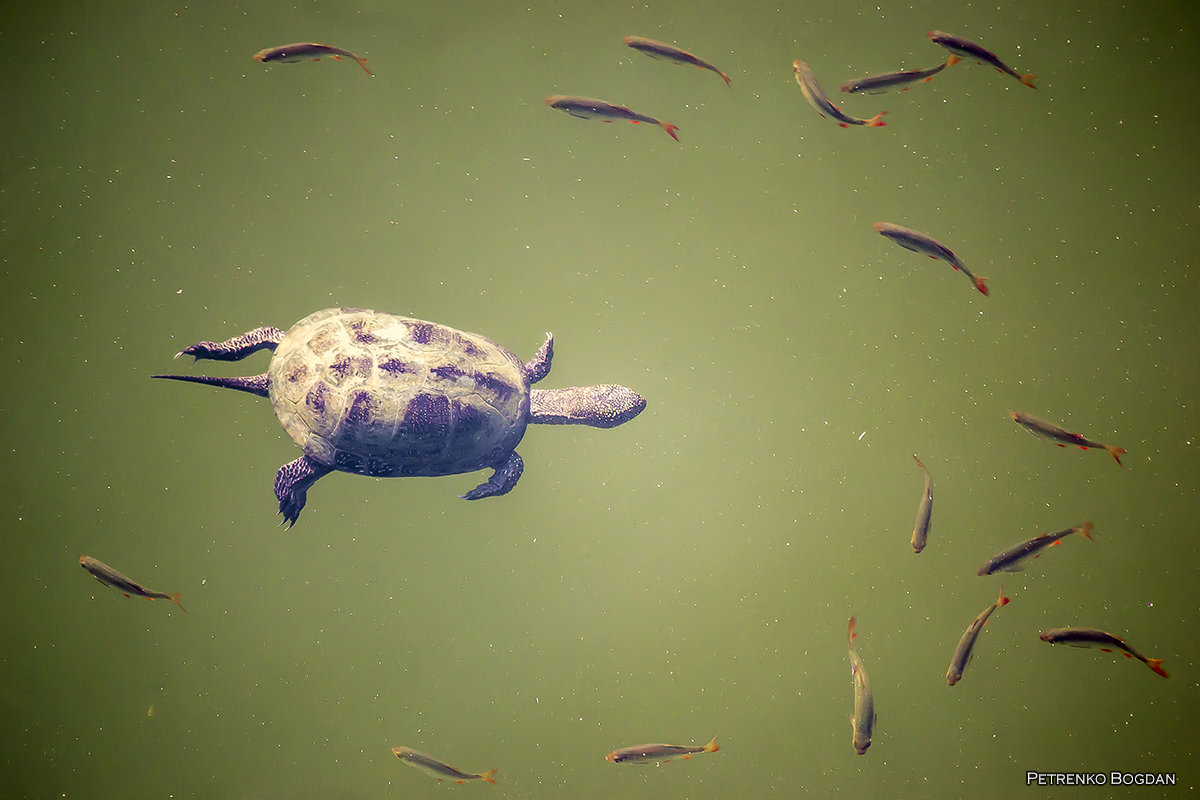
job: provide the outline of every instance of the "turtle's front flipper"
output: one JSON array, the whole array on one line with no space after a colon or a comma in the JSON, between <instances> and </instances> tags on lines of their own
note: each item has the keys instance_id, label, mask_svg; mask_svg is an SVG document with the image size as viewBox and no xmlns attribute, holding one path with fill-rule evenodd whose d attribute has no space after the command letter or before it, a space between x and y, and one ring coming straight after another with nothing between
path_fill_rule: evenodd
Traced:
<instances>
[{"instance_id":1,"label":"turtle's front flipper","mask_svg":"<svg viewBox=\"0 0 1200 800\"><path fill-rule=\"evenodd\" d=\"M514 450L505 462L496 468L494 473L489 480L482 483L467 493L462 495L462 499L473 500L506 494L514 487L521 476L523 471L523 460Z\"/></svg>"},{"instance_id":2,"label":"turtle's front flipper","mask_svg":"<svg viewBox=\"0 0 1200 800\"><path fill-rule=\"evenodd\" d=\"M531 384L540 381L549 373L553 356L553 334L548 332L545 342L530 361L523 366Z\"/></svg>"},{"instance_id":3,"label":"turtle's front flipper","mask_svg":"<svg viewBox=\"0 0 1200 800\"><path fill-rule=\"evenodd\" d=\"M306 502L306 492L317 480L330 472L332 468L322 464L306 455L284 465L278 470L273 488L279 501L279 513L283 515L289 529L295 523Z\"/></svg>"},{"instance_id":4,"label":"turtle's front flipper","mask_svg":"<svg viewBox=\"0 0 1200 800\"><path fill-rule=\"evenodd\" d=\"M284 332L277 328L268 326L257 328L242 335L219 343L204 341L192 345L177 353L175 357L190 355L198 360L203 359L230 361L240 360L261 349L275 349L284 336Z\"/></svg>"}]
</instances>

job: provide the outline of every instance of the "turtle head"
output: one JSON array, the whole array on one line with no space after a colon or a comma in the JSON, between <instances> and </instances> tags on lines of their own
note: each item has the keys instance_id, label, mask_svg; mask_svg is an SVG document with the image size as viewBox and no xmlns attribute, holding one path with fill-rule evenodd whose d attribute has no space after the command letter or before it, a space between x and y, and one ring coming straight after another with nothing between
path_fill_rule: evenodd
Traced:
<instances>
[{"instance_id":1,"label":"turtle head","mask_svg":"<svg viewBox=\"0 0 1200 800\"><path fill-rule=\"evenodd\" d=\"M546 390L536 389L531 391L530 404L530 424L580 424L600 428L612 428L630 421L645 409L646 401L640 394L624 386L607 384Z\"/></svg>"}]
</instances>

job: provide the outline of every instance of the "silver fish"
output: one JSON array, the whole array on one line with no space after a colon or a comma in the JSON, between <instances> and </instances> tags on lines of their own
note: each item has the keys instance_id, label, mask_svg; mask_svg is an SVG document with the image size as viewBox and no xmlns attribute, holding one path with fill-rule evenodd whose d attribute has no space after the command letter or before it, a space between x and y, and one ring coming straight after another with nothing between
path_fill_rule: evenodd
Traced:
<instances>
[{"instance_id":1,"label":"silver fish","mask_svg":"<svg viewBox=\"0 0 1200 800\"><path fill-rule=\"evenodd\" d=\"M116 589L128 596L138 596L153 600L158 599L168 599L185 611L180 601L181 593L170 594L154 591L144 587L113 568L87 555L79 557L79 564L101 583Z\"/></svg>"},{"instance_id":2,"label":"silver fish","mask_svg":"<svg viewBox=\"0 0 1200 800\"><path fill-rule=\"evenodd\" d=\"M911 541L914 553L920 553L925 547L930 526L933 500L932 481L930 473L918 457L914 453L913 457L917 464L925 474L925 481L922 499L920 503Z\"/></svg>"},{"instance_id":3,"label":"silver fish","mask_svg":"<svg viewBox=\"0 0 1200 800\"><path fill-rule=\"evenodd\" d=\"M962 59L970 59L990 65L999 71L1015 78L1028 87L1037 89L1033 81L1038 76L1031 74L1022 74L1017 72L1002 61L994 54L972 41L936 30L927 34L929 39Z\"/></svg>"},{"instance_id":4,"label":"silver fish","mask_svg":"<svg viewBox=\"0 0 1200 800\"><path fill-rule=\"evenodd\" d=\"M1121 465L1120 455L1125 454L1126 450L1117 446L1103 444L1090 440L1079 434L1070 432L1050 422L1019 411L1012 411L1009 417L1036 435L1053 441L1061 447L1074 446L1084 450L1091 449L1104 449Z\"/></svg>"},{"instance_id":5,"label":"silver fish","mask_svg":"<svg viewBox=\"0 0 1200 800\"><path fill-rule=\"evenodd\" d=\"M1039 557L1042 551L1049 547L1056 545L1067 536L1077 533L1091 541L1092 522L1085 522L1080 525L1055 532L1047 532L1016 545L995 555L978 570L978 576L989 575L999 571L1014 572L1021 571L1027 560Z\"/></svg>"},{"instance_id":6,"label":"silver fish","mask_svg":"<svg viewBox=\"0 0 1200 800\"><path fill-rule=\"evenodd\" d=\"M960 680L971 658L976 640L991 616L997 609L1009 603L1011 598L1005 597L1001 588L997 601L991 605L976 617L967 628L959 641L946 675L948 685L953 686Z\"/></svg>"},{"instance_id":7,"label":"silver fish","mask_svg":"<svg viewBox=\"0 0 1200 800\"><path fill-rule=\"evenodd\" d=\"M636 112L628 108L597 99L574 96L554 95L545 98L545 103L552 108L563 111L572 116L582 119L600 119L606 122L621 120L633 123L646 123L662 127L674 140L679 141L677 134L678 126Z\"/></svg>"},{"instance_id":8,"label":"silver fish","mask_svg":"<svg viewBox=\"0 0 1200 800\"><path fill-rule=\"evenodd\" d=\"M854 689L854 710L851 718L852 732L852 743L857 754L864 754L871 745L872 733L876 718L873 695L868 677L860 656L853 646L853 642L857 635L855 631L856 618L851 617L849 621L848 634L849 655L851 664Z\"/></svg>"},{"instance_id":9,"label":"silver fish","mask_svg":"<svg viewBox=\"0 0 1200 800\"><path fill-rule=\"evenodd\" d=\"M832 103L816 79L810 67L803 60L796 59L793 64L795 78L806 100L822 116L832 117L842 127L858 126L881 127L887 125L881 119L887 112L882 112L869 119L861 119L848 115Z\"/></svg>"},{"instance_id":10,"label":"silver fish","mask_svg":"<svg viewBox=\"0 0 1200 800\"><path fill-rule=\"evenodd\" d=\"M1075 647L1100 649L1104 652L1120 652L1128 658L1140 660L1157 674L1165 678L1169 677L1168 673L1161 667L1162 659L1148 658L1129 645L1121 638L1098 629L1065 627L1048 630L1040 634L1041 640L1051 644L1062 643Z\"/></svg>"},{"instance_id":11,"label":"silver fish","mask_svg":"<svg viewBox=\"0 0 1200 800\"><path fill-rule=\"evenodd\" d=\"M907 70L873 75L845 83L840 87L840 91L848 93L855 93L878 94L897 87L903 87L899 91L908 91L914 83L931 81L934 76L957 61L955 57L951 56L944 62L930 69Z\"/></svg>"},{"instance_id":12,"label":"silver fish","mask_svg":"<svg viewBox=\"0 0 1200 800\"><path fill-rule=\"evenodd\" d=\"M634 763L663 762L676 759L689 759L695 754L706 752L716 752L720 749L714 736L707 744L700 746L677 745L667 744L646 744L618 749L607 754L605 759L613 763Z\"/></svg>"},{"instance_id":13,"label":"silver fish","mask_svg":"<svg viewBox=\"0 0 1200 800\"><path fill-rule=\"evenodd\" d=\"M955 270L960 271L971 280L974 286L985 296L989 295L986 278L978 277L971 273L962 262L951 250L925 234L905 227L886 222L876 222L873 226L877 232L908 250L926 255L931 258L943 260L950 264Z\"/></svg>"},{"instance_id":14,"label":"silver fish","mask_svg":"<svg viewBox=\"0 0 1200 800\"><path fill-rule=\"evenodd\" d=\"M392 747L392 753L406 763L430 775L439 781L448 780L463 784L470 780L480 780L495 784L494 776L498 770L491 769L479 774L464 772L429 755L403 746Z\"/></svg>"},{"instance_id":15,"label":"silver fish","mask_svg":"<svg viewBox=\"0 0 1200 800\"><path fill-rule=\"evenodd\" d=\"M283 63L291 63L306 60L318 60L324 56L328 56L339 61L342 55L356 61L361 68L369 75L374 75L366 66L367 59L346 50L329 45L314 43L294 43L285 45L263 49L253 56L254 60L264 63L278 62Z\"/></svg>"},{"instance_id":16,"label":"silver fish","mask_svg":"<svg viewBox=\"0 0 1200 800\"><path fill-rule=\"evenodd\" d=\"M654 58L667 60L680 65L688 65L711 71L721 76L727 85L731 85L730 77L710 63L688 52L669 44L638 36L631 36L623 37L624 44Z\"/></svg>"}]
</instances>

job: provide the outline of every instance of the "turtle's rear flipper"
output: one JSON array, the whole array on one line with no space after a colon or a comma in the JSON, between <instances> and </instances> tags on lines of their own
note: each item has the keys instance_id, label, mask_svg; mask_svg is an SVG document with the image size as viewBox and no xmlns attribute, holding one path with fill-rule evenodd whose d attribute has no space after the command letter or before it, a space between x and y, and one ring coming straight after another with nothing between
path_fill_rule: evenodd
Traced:
<instances>
[{"instance_id":1,"label":"turtle's rear flipper","mask_svg":"<svg viewBox=\"0 0 1200 800\"><path fill-rule=\"evenodd\" d=\"M462 499L473 500L506 494L514 487L521 476L523 471L523 460L514 450L505 462L497 467L490 479L482 483L462 496Z\"/></svg>"},{"instance_id":2,"label":"turtle's rear flipper","mask_svg":"<svg viewBox=\"0 0 1200 800\"><path fill-rule=\"evenodd\" d=\"M305 455L282 466L278 471L275 479L274 490L279 502L279 513L283 515L288 528L295 524L306 502L307 489L313 485L317 480L330 472L332 468L319 463Z\"/></svg>"},{"instance_id":3,"label":"turtle's rear flipper","mask_svg":"<svg viewBox=\"0 0 1200 800\"><path fill-rule=\"evenodd\" d=\"M230 361L240 360L261 349L274 349L283 338L284 332L277 328L268 326L254 329L240 336L218 343L203 341L192 345L177 353L175 357L190 355L198 360L203 359Z\"/></svg>"}]
</instances>

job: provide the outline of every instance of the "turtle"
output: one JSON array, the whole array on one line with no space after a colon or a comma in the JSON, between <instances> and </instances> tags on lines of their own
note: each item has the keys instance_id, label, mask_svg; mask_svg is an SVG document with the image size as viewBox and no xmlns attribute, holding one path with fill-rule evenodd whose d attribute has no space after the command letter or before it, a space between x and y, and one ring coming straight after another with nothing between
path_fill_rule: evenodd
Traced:
<instances>
[{"instance_id":1,"label":"turtle","mask_svg":"<svg viewBox=\"0 0 1200 800\"><path fill-rule=\"evenodd\" d=\"M645 409L646 399L629 388L610 384L556 389L531 389L550 372L554 338L551 333L528 363L487 337L418 319L367 309L337 307L311 313L285 332L275 327L261 327L219 343L200 341L175 355L234 362L265 348L274 351L266 374L229 378L175 374L151 377L223 387L269 398L279 422L304 454L279 468L273 483L283 521L291 529L305 505L309 487L332 470L377 477L440 476L466 473L490 467L494 474L461 497L470 501L510 493L523 472L523 462L516 450L528 424L579 424L608 429L629 421Z\"/></svg>"}]
</instances>

